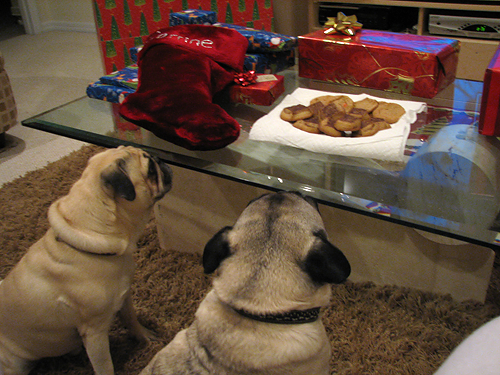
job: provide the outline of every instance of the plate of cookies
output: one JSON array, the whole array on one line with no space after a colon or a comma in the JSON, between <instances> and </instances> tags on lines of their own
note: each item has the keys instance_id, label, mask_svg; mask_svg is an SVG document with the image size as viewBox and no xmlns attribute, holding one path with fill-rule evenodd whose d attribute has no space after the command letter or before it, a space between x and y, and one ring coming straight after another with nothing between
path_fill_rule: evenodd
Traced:
<instances>
[{"instance_id":1,"label":"plate of cookies","mask_svg":"<svg viewBox=\"0 0 500 375\"><path fill-rule=\"evenodd\" d=\"M417 118L417 114L426 109L426 104L422 102L384 99L364 94L356 95L341 94L302 88L298 88L288 96L267 115L259 119L252 128L248 137L253 140L268 141L304 149L315 152L349 156L365 157L383 160L402 161L404 156L404 147L410 131L410 126Z\"/></svg>"}]
</instances>

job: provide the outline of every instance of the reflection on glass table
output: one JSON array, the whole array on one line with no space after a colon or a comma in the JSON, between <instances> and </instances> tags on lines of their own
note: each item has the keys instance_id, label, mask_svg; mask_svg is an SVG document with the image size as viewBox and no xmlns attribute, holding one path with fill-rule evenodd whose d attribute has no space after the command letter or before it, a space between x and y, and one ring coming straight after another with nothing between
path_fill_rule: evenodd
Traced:
<instances>
[{"instance_id":1,"label":"reflection on glass table","mask_svg":"<svg viewBox=\"0 0 500 375\"><path fill-rule=\"evenodd\" d=\"M118 114L118 105L85 97L24 121L22 125L108 147L126 144L141 147L174 165L272 190L298 190L318 199L321 203L458 239L494 248L499 244L496 221L500 206L499 180L500 142L495 138L480 136L477 131L482 82L458 80L431 100L381 91L301 79L292 70L285 72L286 95L299 87L351 94L365 93L383 98L426 102L427 110L419 114L416 122L411 125L410 135L406 143L404 161L398 162L316 153L293 147L247 139L253 124L280 103L281 97L270 107L239 104L228 105L226 109L243 126L240 138L226 148L214 151L190 151L160 139L151 133L121 119Z\"/></svg>"}]
</instances>

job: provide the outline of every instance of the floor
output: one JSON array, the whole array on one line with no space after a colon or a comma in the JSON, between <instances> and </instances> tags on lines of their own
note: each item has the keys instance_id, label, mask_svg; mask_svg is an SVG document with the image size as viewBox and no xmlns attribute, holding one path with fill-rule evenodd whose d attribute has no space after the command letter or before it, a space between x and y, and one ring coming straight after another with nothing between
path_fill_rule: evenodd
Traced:
<instances>
[{"instance_id":1,"label":"floor","mask_svg":"<svg viewBox=\"0 0 500 375\"><path fill-rule=\"evenodd\" d=\"M5 60L5 67L11 82L18 110L18 124L6 132L6 147L0 150L0 187L5 183L23 175L28 172L42 167L82 147L84 143L25 127L19 123L23 120L85 95L85 89L89 83L98 79L103 73L97 37L96 33L62 32L47 32L36 35L16 34L16 31L10 34L0 29L0 50Z\"/></svg>"}]
</instances>

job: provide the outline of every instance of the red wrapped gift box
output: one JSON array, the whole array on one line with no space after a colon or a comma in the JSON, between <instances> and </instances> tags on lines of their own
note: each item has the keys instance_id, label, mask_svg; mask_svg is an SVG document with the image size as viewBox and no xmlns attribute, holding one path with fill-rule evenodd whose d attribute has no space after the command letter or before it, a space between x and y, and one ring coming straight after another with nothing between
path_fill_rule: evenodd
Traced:
<instances>
[{"instance_id":1,"label":"red wrapped gift box","mask_svg":"<svg viewBox=\"0 0 500 375\"><path fill-rule=\"evenodd\" d=\"M485 73L479 124L479 133L491 136L500 136L500 47L496 52Z\"/></svg>"},{"instance_id":2,"label":"red wrapped gift box","mask_svg":"<svg viewBox=\"0 0 500 375\"><path fill-rule=\"evenodd\" d=\"M269 106L285 91L284 84L284 77L279 75L265 74L257 74L257 82L246 86L242 86L235 84L231 86L229 90L230 100L233 103L253 104Z\"/></svg>"},{"instance_id":3,"label":"red wrapped gift box","mask_svg":"<svg viewBox=\"0 0 500 375\"><path fill-rule=\"evenodd\" d=\"M429 98L433 97L455 79L460 42L456 40L450 39L363 29L357 32L353 37L338 33L326 35L322 29L299 37L299 75L302 77L402 93Z\"/></svg>"},{"instance_id":4,"label":"red wrapped gift box","mask_svg":"<svg viewBox=\"0 0 500 375\"><path fill-rule=\"evenodd\" d=\"M132 63L129 51L131 47L142 45L149 34L159 29L169 26L170 22L169 18L171 13L189 9L202 9L217 12L219 22L231 23L242 26L246 26L269 31L273 28L273 7L272 0L145 0L94 0L94 13L99 41L101 46L101 51L107 74L123 68Z\"/></svg>"}]
</instances>

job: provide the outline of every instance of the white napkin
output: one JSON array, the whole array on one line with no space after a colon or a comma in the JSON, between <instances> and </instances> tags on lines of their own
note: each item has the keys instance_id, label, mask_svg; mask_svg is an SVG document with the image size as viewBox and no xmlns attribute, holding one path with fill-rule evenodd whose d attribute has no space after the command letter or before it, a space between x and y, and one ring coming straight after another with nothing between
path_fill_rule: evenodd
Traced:
<instances>
[{"instance_id":1,"label":"white napkin","mask_svg":"<svg viewBox=\"0 0 500 375\"><path fill-rule=\"evenodd\" d=\"M249 134L249 139L273 142L321 153L396 161L403 161L404 149L410 130L410 125L417 119L417 114L426 109L426 103L418 102L380 98L364 94L356 95L338 94L330 92L301 88L297 88L293 93L286 96L281 103L268 114L255 122ZM298 129L280 118L281 111L287 107L299 104L309 105L310 100L323 95L347 95L356 102L368 97L380 101L397 103L404 107L406 114L396 123L391 125L391 129L380 131L373 136L363 137L333 137L322 134L312 134Z\"/></svg>"}]
</instances>

